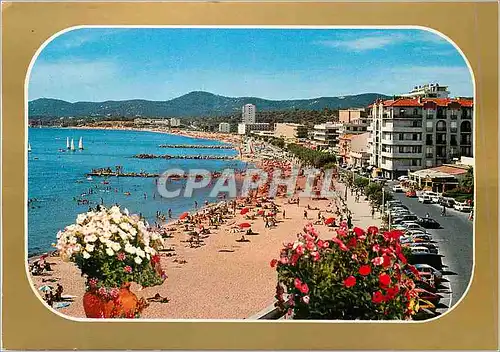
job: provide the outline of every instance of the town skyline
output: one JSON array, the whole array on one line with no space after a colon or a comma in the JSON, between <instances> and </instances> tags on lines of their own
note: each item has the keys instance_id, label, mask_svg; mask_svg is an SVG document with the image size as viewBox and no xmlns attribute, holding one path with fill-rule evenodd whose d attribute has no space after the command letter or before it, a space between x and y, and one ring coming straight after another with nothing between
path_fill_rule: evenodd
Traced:
<instances>
[{"instance_id":1,"label":"town skyline","mask_svg":"<svg viewBox=\"0 0 500 352\"><path fill-rule=\"evenodd\" d=\"M431 32L409 29L286 29L142 28L83 28L64 33L47 44L34 63L29 81L29 99L50 98L72 102L140 99L158 101L169 100L194 91L203 91L228 97L257 97L269 100L290 100L353 95L367 93L394 95L406 93L416 85L437 83L449 86L452 96L473 96L472 78L466 63L453 45L443 38Z\"/></svg>"}]
</instances>

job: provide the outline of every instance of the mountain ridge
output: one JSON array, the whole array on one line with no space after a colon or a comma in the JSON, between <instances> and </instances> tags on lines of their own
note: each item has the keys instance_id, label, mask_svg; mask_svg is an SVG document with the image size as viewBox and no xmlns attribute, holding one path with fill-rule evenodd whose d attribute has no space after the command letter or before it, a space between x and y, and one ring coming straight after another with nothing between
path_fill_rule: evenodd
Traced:
<instances>
[{"instance_id":1,"label":"mountain ridge","mask_svg":"<svg viewBox=\"0 0 500 352\"><path fill-rule=\"evenodd\" d=\"M118 100L110 100L99 102L80 101L72 103L67 101L55 98L39 98L28 102L29 118L91 117L116 117L122 116L129 117L210 117L228 115L240 112L243 105L248 103L255 104L258 111L295 110L321 110L327 108L333 109L352 108L364 108L378 98L386 99L390 96L378 93L366 93L336 97L330 97L326 96L308 99L276 100L265 99L257 97L229 97L202 91L193 91L169 100L162 101L142 99Z\"/></svg>"}]
</instances>

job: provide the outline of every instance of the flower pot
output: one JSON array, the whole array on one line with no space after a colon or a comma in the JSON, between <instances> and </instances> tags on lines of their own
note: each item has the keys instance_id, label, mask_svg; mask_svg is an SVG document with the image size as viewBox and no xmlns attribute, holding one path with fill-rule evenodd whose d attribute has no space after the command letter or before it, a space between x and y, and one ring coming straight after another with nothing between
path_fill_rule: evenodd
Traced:
<instances>
[{"instance_id":1,"label":"flower pot","mask_svg":"<svg viewBox=\"0 0 500 352\"><path fill-rule=\"evenodd\" d=\"M130 291L130 284L126 283L119 289L117 294L114 298L107 295L101 295L95 290L88 291L84 294L83 301L84 310L87 318L134 318L139 311L138 306L138 300L135 294Z\"/></svg>"}]
</instances>

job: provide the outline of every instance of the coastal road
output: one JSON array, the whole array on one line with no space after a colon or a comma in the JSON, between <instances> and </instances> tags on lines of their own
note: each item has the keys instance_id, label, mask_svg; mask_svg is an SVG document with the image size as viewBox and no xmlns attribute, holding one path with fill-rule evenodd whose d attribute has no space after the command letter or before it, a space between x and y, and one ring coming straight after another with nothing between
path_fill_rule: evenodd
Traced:
<instances>
[{"instance_id":1,"label":"coastal road","mask_svg":"<svg viewBox=\"0 0 500 352\"><path fill-rule=\"evenodd\" d=\"M434 204L421 204L417 198L408 198L402 193L393 193L395 199L399 200L408 207L411 212L420 217L425 217L428 212L430 217L437 221L441 224L442 229L426 229L438 243L440 254L444 255L443 264L447 266L444 273L449 282L452 293L450 299L451 301L450 308L458 302L464 294L468 286L471 279L473 263L473 222L468 220L468 214L456 211L447 207L446 216L441 216L441 206Z\"/></svg>"}]
</instances>

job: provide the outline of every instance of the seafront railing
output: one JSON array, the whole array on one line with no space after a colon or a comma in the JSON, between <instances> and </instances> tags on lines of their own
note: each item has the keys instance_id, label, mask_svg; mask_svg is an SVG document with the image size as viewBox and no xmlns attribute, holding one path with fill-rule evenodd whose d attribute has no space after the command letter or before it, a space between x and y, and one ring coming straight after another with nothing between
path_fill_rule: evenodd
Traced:
<instances>
[{"instance_id":1,"label":"seafront railing","mask_svg":"<svg viewBox=\"0 0 500 352\"><path fill-rule=\"evenodd\" d=\"M178 144L180 145L174 144L162 144L164 145L159 145L160 148L173 148L194 149L233 149L236 148L232 145L190 145Z\"/></svg>"}]
</instances>

